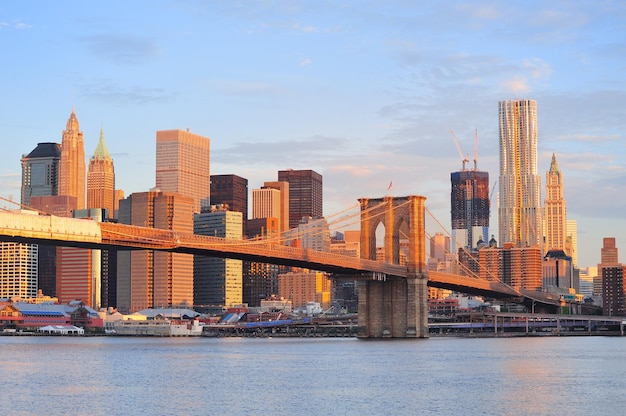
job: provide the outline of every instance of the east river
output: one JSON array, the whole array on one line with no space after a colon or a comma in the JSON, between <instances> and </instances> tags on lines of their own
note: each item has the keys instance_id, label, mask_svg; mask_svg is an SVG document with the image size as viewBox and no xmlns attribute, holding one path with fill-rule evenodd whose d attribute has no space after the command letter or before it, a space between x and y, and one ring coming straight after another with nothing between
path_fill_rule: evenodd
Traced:
<instances>
[{"instance_id":1,"label":"east river","mask_svg":"<svg viewBox=\"0 0 626 416\"><path fill-rule=\"evenodd\" d=\"M626 413L626 337L445 338L420 340L366 341L349 338L171 338L0 336L0 411L12 415L393 415L617 415Z\"/></svg>"}]
</instances>

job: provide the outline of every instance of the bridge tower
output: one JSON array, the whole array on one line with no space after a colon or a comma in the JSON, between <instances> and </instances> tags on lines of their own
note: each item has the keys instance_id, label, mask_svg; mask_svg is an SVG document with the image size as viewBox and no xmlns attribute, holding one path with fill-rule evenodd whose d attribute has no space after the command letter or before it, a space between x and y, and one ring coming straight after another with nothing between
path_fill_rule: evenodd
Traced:
<instances>
[{"instance_id":1,"label":"bridge tower","mask_svg":"<svg viewBox=\"0 0 626 416\"><path fill-rule=\"evenodd\" d=\"M407 278L389 275L374 275L372 279L359 281L359 300L358 309L360 338L425 338L429 337L428 326L428 296L425 248L425 210L424 205L425 197L412 195L404 197L395 197L389 196L377 199L363 198L359 199L361 210L361 258L376 260L376 229L381 224L385 227L384 246L384 259L386 263L400 264L400 241L408 238L408 255L406 261L408 271Z\"/></svg>"}]
</instances>

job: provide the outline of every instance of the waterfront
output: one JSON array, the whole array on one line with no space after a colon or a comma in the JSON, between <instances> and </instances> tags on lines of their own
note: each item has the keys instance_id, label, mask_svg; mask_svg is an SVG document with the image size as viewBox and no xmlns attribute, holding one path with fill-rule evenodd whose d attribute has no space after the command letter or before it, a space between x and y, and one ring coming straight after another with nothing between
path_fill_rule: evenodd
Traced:
<instances>
[{"instance_id":1,"label":"waterfront","mask_svg":"<svg viewBox=\"0 0 626 416\"><path fill-rule=\"evenodd\" d=\"M3 382L0 410L13 414L142 415L349 415L464 414L468 415L583 414L621 414L626 403L626 340L622 337L489 338L485 339L437 338L426 340L367 341L350 338L136 338L114 337L0 337L0 372Z\"/></svg>"}]
</instances>

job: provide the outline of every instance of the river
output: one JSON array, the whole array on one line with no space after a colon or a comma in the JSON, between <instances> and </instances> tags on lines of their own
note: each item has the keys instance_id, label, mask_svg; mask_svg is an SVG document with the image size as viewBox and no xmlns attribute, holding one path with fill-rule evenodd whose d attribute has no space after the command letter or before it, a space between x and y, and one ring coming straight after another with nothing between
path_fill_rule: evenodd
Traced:
<instances>
[{"instance_id":1,"label":"river","mask_svg":"<svg viewBox=\"0 0 626 416\"><path fill-rule=\"evenodd\" d=\"M0 336L0 409L4 414L20 415L361 415L623 415L626 408L626 337L433 338L425 340L368 341L350 338L170 338Z\"/></svg>"}]
</instances>

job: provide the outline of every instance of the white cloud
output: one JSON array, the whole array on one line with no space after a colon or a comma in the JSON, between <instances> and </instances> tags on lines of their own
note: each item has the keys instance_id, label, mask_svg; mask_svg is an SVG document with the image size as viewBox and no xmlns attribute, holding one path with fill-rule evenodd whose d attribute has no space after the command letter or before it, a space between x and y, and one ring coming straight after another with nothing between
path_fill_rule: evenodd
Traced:
<instances>
[{"instance_id":1,"label":"white cloud","mask_svg":"<svg viewBox=\"0 0 626 416\"><path fill-rule=\"evenodd\" d=\"M523 93L530 91L530 86L529 88L527 78L520 76L516 76L516 77L506 80L502 82L502 86L508 91L516 94Z\"/></svg>"}]
</instances>

